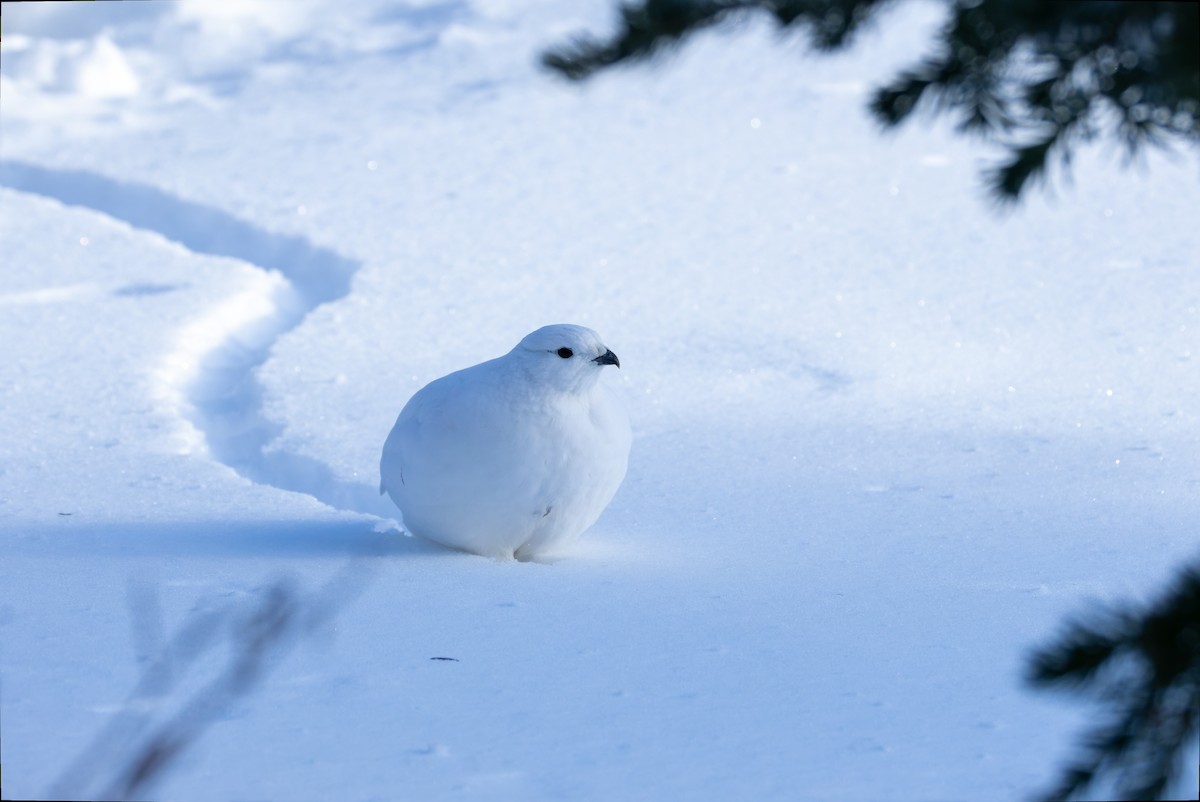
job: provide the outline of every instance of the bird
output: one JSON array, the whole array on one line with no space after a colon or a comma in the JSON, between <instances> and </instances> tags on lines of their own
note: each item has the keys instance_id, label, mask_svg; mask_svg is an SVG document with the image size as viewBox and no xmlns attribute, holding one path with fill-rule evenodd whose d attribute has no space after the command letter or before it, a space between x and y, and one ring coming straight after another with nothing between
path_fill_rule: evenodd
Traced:
<instances>
[{"instance_id":1,"label":"bird","mask_svg":"<svg viewBox=\"0 0 1200 802\"><path fill-rule=\"evenodd\" d=\"M405 529L413 535L445 546L499 560L536 561L571 544L598 519L615 495L626 473L633 438L627 412L599 381L605 366L621 367L619 359L592 329L572 324L554 324L530 332L507 354L443 376L422 387L403 407L384 444L380 461L380 494L386 493L401 511Z\"/></svg>"}]
</instances>

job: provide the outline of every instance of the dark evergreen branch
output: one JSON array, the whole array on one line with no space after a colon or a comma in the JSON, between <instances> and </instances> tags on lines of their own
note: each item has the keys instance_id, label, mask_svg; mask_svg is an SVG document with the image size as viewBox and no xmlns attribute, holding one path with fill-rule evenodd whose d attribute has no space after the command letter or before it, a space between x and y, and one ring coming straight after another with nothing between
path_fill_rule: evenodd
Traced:
<instances>
[{"instance_id":1,"label":"dark evergreen branch","mask_svg":"<svg viewBox=\"0 0 1200 802\"><path fill-rule=\"evenodd\" d=\"M543 54L542 61L545 66L575 80L586 78L601 69L621 62L648 58L666 45L673 43L702 28L715 24L732 12L756 4L752 2L689 2L685 0L648 0L641 5L623 5L620 9L620 31L607 43L585 36L571 44Z\"/></svg>"},{"instance_id":2,"label":"dark evergreen branch","mask_svg":"<svg viewBox=\"0 0 1200 802\"><path fill-rule=\"evenodd\" d=\"M1091 728L1081 739L1081 752L1061 775L1056 785L1044 796L1047 800L1069 799L1083 793L1101 776L1111 776L1121 799L1157 799L1163 795L1171 777L1178 771L1184 751L1200 734L1200 565L1185 569L1169 592L1156 604L1141 614L1130 609L1106 610L1089 622L1075 621L1053 642L1029 658L1027 680L1036 687L1065 689L1093 694L1110 708L1102 724Z\"/></svg>"},{"instance_id":3,"label":"dark evergreen branch","mask_svg":"<svg viewBox=\"0 0 1200 802\"><path fill-rule=\"evenodd\" d=\"M950 3L950 15L925 58L875 92L869 108L885 126L900 125L922 105L935 114L955 116L960 131L989 138L1008 150L1008 157L987 173L989 186L1001 201L1017 200L1028 186L1043 177L1052 157L1067 163L1074 149L1102 132L1123 142L1131 155L1147 145L1167 145L1171 140L1200 145L1200 4L1122 0L962 0ZM646 0L621 7L619 30L606 41L587 37L543 55L545 66L577 81L613 65L646 58L665 46L681 43L697 31L752 13L767 13L781 28L806 30L813 48L824 51L843 48L884 3L877 0Z\"/></svg>"},{"instance_id":4,"label":"dark evergreen branch","mask_svg":"<svg viewBox=\"0 0 1200 802\"><path fill-rule=\"evenodd\" d=\"M639 4L625 4L620 7L618 32L605 42L585 35L572 43L548 51L541 56L543 65L573 80L584 79L603 69L623 62L643 60L703 29L722 23L731 18L759 12L768 14L781 27L805 25L809 30L813 46L821 50L834 50L845 45L859 26L883 0L693 0L644 0Z\"/></svg>"}]
</instances>

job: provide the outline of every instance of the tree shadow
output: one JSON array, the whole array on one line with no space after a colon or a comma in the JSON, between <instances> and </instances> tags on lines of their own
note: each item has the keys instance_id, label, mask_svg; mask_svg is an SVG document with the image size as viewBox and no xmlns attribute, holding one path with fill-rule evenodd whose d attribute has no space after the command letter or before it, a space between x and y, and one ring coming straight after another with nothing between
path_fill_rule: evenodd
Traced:
<instances>
[{"instance_id":1,"label":"tree shadow","mask_svg":"<svg viewBox=\"0 0 1200 802\"><path fill-rule=\"evenodd\" d=\"M152 655L121 709L111 716L86 748L68 763L45 798L140 799L169 775L181 759L236 704L252 697L272 672L302 642L332 627L336 618L371 582L374 564L351 558L335 575L317 587L305 587L296 577L280 576L243 596L221 600L215 604L197 603L167 638L156 586L131 580L127 597L135 635Z\"/></svg>"},{"instance_id":2,"label":"tree shadow","mask_svg":"<svg viewBox=\"0 0 1200 802\"><path fill-rule=\"evenodd\" d=\"M22 537L9 539L6 553L58 559L87 558L129 559L166 558L193 559L352 559L436 557L455 554L440 546L405 534L392 522L366 520L284 520L85 523L74 517L69 523L29 525L21 531Z\"/></svg>"}]
</instances>

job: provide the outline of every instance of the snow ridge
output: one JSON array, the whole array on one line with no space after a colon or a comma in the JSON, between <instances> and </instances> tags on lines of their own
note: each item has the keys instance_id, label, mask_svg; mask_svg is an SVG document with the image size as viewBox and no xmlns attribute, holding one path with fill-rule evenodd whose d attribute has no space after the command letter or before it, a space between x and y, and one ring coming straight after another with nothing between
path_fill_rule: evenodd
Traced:
<instances>
[{"instance_id":1,"label":"snow ridge","mask_svg":"<svg viewBox=\"0 0 1200 802\"><path fill-rule=\"evenodd\" d=\"M8 160L0 161L0 185L89 209L159 235L195 253L238 259L261 272L248 287L181 327L175 346L157 373L160 397L184 421L183 451L208 454L251 481L310 495L336 508L390 517L394 514L371 486L340 480L326 464L308 456L269 448L282 429L262 414L262 389L255 375L278 338L295 328L318 306L345 297L360 263L298 236L275 234L213 207L180 198L152 186L117 180L88 171L56 169Z\"/></svg>"}]
</instances>

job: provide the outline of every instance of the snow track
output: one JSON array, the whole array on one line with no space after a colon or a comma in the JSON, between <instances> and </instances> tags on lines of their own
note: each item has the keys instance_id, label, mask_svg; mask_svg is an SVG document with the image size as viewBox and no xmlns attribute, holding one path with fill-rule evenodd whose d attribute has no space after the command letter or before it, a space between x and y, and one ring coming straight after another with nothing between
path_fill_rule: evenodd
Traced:
<instances>
[{"instance_id":1,"label":"snow track","mask_svg":"<svg viewBox=\"0 0 1200 802\"><path fill-rule=\"evenodd\" d=\"M91 172L48 168L15 161L1 161L0 185L92 210L163 237L195 253L237 259L260 271L255 282L181 326L173 347L157 373L160 396L185 422L184 449L209 455L251 481L310 495L332 507L388 517L394 513L371 486L339 480L326 464L307 456L270 448L282 427L263 416L261 387L256 375L278 338L295 328L318 306L345 297L360 263L298 236L269 232L216 208L189 201L147 185L116 180Z\"/></svg>"}]
</instances>

